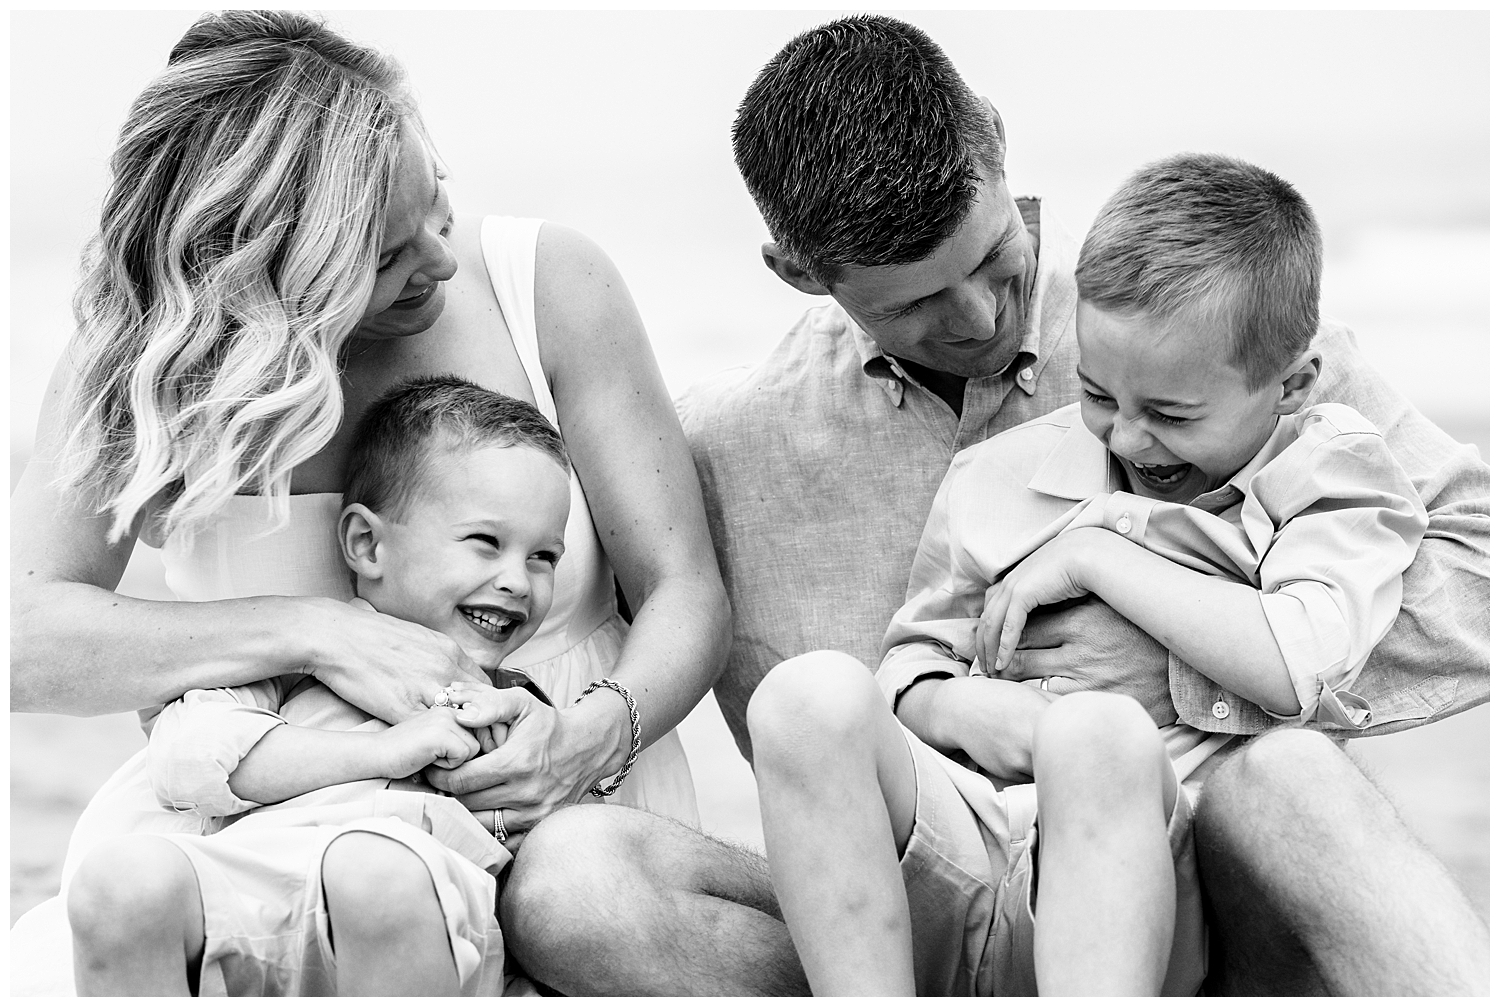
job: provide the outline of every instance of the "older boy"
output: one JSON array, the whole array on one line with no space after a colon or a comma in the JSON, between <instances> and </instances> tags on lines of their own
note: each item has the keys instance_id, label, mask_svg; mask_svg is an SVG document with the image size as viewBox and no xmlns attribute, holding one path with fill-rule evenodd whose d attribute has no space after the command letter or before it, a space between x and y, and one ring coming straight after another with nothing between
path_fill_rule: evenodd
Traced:
<instances>
[{"instance_id":1,"label":"older boy","mask_svg":"<svg viewBox=\"0 0 1500 1007\"><path fill-rule=\"evenodd\" d=\"M472 686L453 698L441 694L430 711L393 727L368 716L307 676L288 676L233 689L195 690L166 708L153 726L148 755L153 786L163 806L202 818L202 834L132 836L98 849L82 864L68 896L79 991L89 994L315 995L495 993L503 984L504 948L494 915L495 875L511 860L499 812L474 813L424 783L419 773L431 764L450 768L475 755L504 734L492 688ZM533 406L456 379L409 381L374 405L359 427L339 526L340 542L361 604L451 635L491 675L507 675L500 662L533 634L549 609L570 501L567 457L559 435Z\"/></svg>"},{"instance_id":2,"label":"older boy","mask_svg":"<svg viewBox=\"0 0 1500 1007\"><path fill-rule=\"evenodd\" d=\"M958 677L1004 669L1031 609L1093 593L1227 690L1254 700L1276 718L1354 728L1368 720L1368 705L1347 690L1399 609L1401 580L1428 523L1419 496L1368 422L1344 405L1304 406L1322 365L1310 342L1317 327L1321 242L1309 208L1291 187L1268 172L1228 158L1184 154L1143 168L1103 208L1080 253L1079 369L1084 401L961 452L940 489L913 567L909 598L887 631L879 685L912 735L903 736L870 701L874 688L858 667L785 664L768 675L749 707L773 879L815 992L996 994L1027 991L1033 903L1035 980L1040 993L1158 993L1193 993L1207 969L1187 819L1193 794L1209 757L1229 741L1180 724L1162 729L1177 772L1154 778L1149 718L1130 699L1082 694L1059 699L1010 681L970 689ZM999 781L1035 776L1035 787L995 788L932 749L963 753ZM894 831L899 859L869 856L869 831ZM903 907L911 914L915 964L897 925ZM863 789L885 801L878 813L848 795ZM852 775L829 771L829 759L856 766ZM848 755L850 732L871 738ZM971 923L1002 919L994 933ZM1168 845L1178 863L1175 890Z\"/></svg>"}]
</instances>

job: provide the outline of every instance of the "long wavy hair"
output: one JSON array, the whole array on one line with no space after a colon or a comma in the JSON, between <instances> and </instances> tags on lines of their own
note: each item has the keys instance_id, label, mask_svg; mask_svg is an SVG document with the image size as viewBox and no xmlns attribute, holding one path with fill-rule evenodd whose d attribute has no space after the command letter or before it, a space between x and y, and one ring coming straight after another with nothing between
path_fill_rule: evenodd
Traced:
<instances>
[{"instance_id":1,"label":"long wavy hair","mask_svg":"<svg viewBox=\"0 0 1500 1007\"><path fill-rule=\"evenodd\" d=\"M112 181L102 207L99 233L86 246L77 294L61 483L111 519L110 538L118 541L151 507L154 531L162 537L200 525L237 493L265 495L278 521L285 522L292 470L327 444L343 419L338 354L361 318L373 287L385 215L407 123L423 134L398 64L382 53L351 43L306 14L236 11L205 16L193 25L170 53L167 68L134 101L111 161Z\"/></svg>"}]
</instances>

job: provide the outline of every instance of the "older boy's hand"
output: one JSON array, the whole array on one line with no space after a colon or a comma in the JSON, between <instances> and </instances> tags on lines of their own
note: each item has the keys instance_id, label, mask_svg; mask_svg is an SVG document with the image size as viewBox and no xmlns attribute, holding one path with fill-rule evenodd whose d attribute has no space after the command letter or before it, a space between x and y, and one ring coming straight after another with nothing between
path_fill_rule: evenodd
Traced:
<instances>
[{"instance_id":1,"label":"older boy's hand","mask_svg":"<svg viewBox=\"0 0 1500 1007\"><path fill-rule=\"evenodd\" d=\"M1048 691L1061 694L1085 690L1106 691L1130 695L1143 705L1159 727L1175 723L1178 717L1170 696L1166 649L1099 599L1091 596L1066 606L1033 610L1003 678L1018 681L1048 679Z\"/></svg>"}]
</instances>

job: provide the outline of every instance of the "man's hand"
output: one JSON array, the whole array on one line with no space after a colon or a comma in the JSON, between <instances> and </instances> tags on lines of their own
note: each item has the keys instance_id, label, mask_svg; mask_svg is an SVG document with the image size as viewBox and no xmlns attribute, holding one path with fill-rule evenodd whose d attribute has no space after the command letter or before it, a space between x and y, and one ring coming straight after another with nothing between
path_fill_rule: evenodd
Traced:
<instances>
[{"instance_id":1,"label":"man's hand","mask_svg":"<svg viewBox=\"0 0 1500 1007\"><path fill-rule=\"evenodd\" d=\"M1019 645L1001 677L1018 682L1049 678L1048 691L1061 694L1084 690L1108 691L1133 696L1161 727L1178 721L1170 695L1165 648L1094 596L1079 601L1032 611Z\"/></svg>"}]
</instances>

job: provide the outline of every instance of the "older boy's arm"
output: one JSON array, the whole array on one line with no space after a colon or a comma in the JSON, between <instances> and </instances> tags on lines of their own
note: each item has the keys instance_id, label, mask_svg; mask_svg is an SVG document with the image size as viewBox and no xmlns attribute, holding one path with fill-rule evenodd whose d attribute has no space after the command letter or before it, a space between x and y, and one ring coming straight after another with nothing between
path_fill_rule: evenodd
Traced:
<instances>
[{"instance_id":1,"label":"older boy's arm","mask_svg":"<svg viewBox=\"0 0 1500 1007\"><path fill-rule=\"evenodd\" d=\"M947 754L963 753L991 774L1006 782L1024 782L1032 779L1032 744L1037 718L1057 696L1038 688L1015 682L966 675L961 677L923 678L902 693L894 712L906 727L932 747Z\"/></svg>"}]
</instances>

